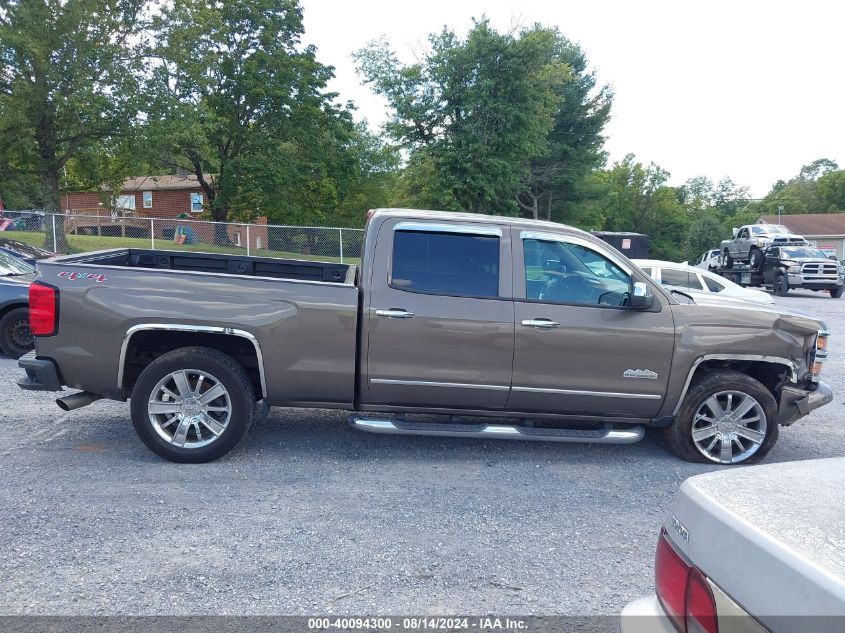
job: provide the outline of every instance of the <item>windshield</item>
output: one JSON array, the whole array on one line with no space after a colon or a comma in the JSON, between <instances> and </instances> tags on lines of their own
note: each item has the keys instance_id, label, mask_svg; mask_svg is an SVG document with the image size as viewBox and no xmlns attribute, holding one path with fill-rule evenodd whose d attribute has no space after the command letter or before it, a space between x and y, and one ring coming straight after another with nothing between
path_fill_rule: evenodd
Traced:
<instances>
[{"instance_id":1,"label":"windshield","mask_svg":"<svg viewBox=\"0 0 845 633\"><path fill-rule=\"evenodd\" d=\"M753 225L752 230L753 234L757 235L766 234L790 234L791 232L786 227L778 225Z\"/></svg>"},{"instance_id":2,"label":"windshield","mask_svg":"<svg viewBox=\"0 0 845 633\"><path fill-rule=\"evenodd\" d=\"M781 257L790 258L815 258L828 259L824 252L818 249L810 248L791 247L787 248L781 248Z\"/></svg>"},{"instance_id":3,"label":"windshield","mask_svg":"<svg viewBox=\"0 0 845 633\"><path fill-rule=\"evenodd\" d=\"M24 261L8 254L0 250L0 276L20 275L34 273L35 269Z\"/></svg>"}]
</instances>

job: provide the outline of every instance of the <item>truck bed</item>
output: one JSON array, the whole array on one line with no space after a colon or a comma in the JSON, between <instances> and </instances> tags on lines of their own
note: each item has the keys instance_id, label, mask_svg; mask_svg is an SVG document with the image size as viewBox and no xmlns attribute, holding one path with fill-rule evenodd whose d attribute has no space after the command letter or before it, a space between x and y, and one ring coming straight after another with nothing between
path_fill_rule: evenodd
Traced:
<instances>
[{"instance_id":1,"label":"truck bed","mask_svg":"<svg viewBox=\"0 0 845 633\"><path fill-rule=\"evenodd\" d=\"M184 344L207 345L214 343L208 336L236 333L246 342L239 351L225 352L239 359L246 350L254 356L247 370L262 375L262 388L266 387L268 404L298 405L316 403L322 406L353 405L359 292L356 282L357 267L345 264L193 252L122 248L55 258L38 263L39 279L57 289L62 304L58 314L58 335L39 338L39 355L61 359L65 385L123 400L135 374L151 361L146 355L174 337ZM164 324L170 334L155 334Z\"/></svg>"},{"instance_id":2,"label":"truck bed","mask_svg":"<svg viewBox=\"0 0 845 633\"><path fill-rule=\"evenodd\" d=\"M210 253L126 248L93 252L59 258L59 262L74 264L86 264L180 271L239 275L309 281L354 284L356 280L357 266L339 263L259 257Z\"/></svg>"}]
</instances>

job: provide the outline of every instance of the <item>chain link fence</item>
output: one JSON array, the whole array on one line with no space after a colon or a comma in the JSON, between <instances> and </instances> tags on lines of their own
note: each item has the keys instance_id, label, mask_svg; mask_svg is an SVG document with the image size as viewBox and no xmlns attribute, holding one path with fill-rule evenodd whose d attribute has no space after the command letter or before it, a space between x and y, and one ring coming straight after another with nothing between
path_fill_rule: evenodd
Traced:
<instances>
[{"instance_id":1,"label":"chain link fence","mask_svg":"<svg viewBox=\"0 0 845 633\"><path fill-rule=\"evenodd\" d=\"M275 225L263 223L226 223L187 219L171 219L139 216L117 212L81 214L53 214L36 211L0 211L0 238L12 239L28 243L56 253L67 254L114 248L143 248L236 254L251 256L336 261L342 263L357 263L360 259L364 235L363 229L335 227L314 227Z\"/></svg>"}]
</instances>

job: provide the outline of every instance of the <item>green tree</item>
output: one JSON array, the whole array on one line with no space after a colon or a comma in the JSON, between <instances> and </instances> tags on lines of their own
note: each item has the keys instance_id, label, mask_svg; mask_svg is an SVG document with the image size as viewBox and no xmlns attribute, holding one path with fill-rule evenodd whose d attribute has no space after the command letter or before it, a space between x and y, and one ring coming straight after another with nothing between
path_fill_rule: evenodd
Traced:
<instances>
[{"instance_id":1,"label":"green tree","mask_svg":"<svg viewBox=\"0 0 845 633\"><path fill-rule=\"evenodd\" d=\"M691 221L689 225L686 248L686 259L693 261L703 253L708 250L714 248L718 248L722 240L726 239L724 225L716 215L711 213L706 213L700 215Z\"/></svg>"},{"instance_id":2,"label":"green tree","mask_svg":"<svg viewBox=\"0 0 845 633\"><path fill-rule=\"evenodd\" d=\"M529 178L531 160L548 154L548 139L562 96L560 87L570 74L567 64L551 54L559 39L555 31L536 26L516 34L496 32L485 18L475 24L464 40L448 29L429 37L430 48L418 63L403 66L385 41L374 42L355 54L360 72L376 93L385 96L393 114L386 130L409 151L411 171L406 193L420 192L418 174L427 172L432 177L425 196L443 203L447 208L478 212L514 215L518 212L517 196Z\"/></svg>"},{"instance_id":3,"label":"green tree","mask_svg":"<svg viewBox=\"0 0 845 633\"><path fill-rule=\"evenodd\" d=\"M616 163L605 173L608 189L605 229L615 231L631 231L647 234L650 238L650 252L654 258L673 260L683 259L685 254L689 219L678 199L678 194L675 189L666 185L669 177L669 172L653 163L645 166L638 162L633 154L629 154L621 161Z\"/></svg>"},{"instance_id":4,"label":"green tree","mask_svg":"<svg viewBox=\"0 0 845 633\"><path fill-rule=\"evenodd\" d=\"M819 195L822 201L822 207L819 212L845 212L845 171L841 170L826 173L816 180Z\"/></svg>"},{"instance_id":5,"label":"green tree","mask_svg":"<svg viewBox=\"0 0 845 633\"><path fill-rule=\"evenodd\" d=\"M834 211L841 211L843 199L836 194L837 188L833 183L837 182L839 172L837 162L822 157L800 168L799 174L788 181L778 180L765 198L751 208L755 215L768 214L776 214L779 207L783 207L783 214L823 213Z\"/></svg>"},{"instance_id":6,"label":"green tree","mask_svg":"<svg viewBox=\"0 0 845 633\"><path fill-rule=\"evenodd\" d=\"M35 197L47 211L56 212L60 207L60 178L66 166L74 160L91 165L90 156L102 151L103 144L115 141L136 119L136 57L130 43L141 24L142 0L0 0L0 153L19 177L27 175L37 179L40 192ZM58 250L68 251L62 222L56 224ZM47 223L46 246L53 247L52 223Z\"/></svg>"},{"instance_id":7,"label":"green tree","mask_svg":"<svg viewBox=\"0 0 845 633\"><path fill-rule=\"evenodd\" d=\"M296 0L231 0L214 4L201 0L174 0L172 7L154 21L155 44L150 52L155 62L149 78L149 94L156 95L151 108L150 133L158 160L167 165L186 168L195 174L202 188L212 220L227 221L232 213L241 219L264 213L279 222L317 222L333 209L339 197L333 175L349 157L350 137L356 133L349 112L332 104L336 95L325 90L333 71L316 60L314 48L300 45L303 32L302 10ZM215 236L217 243L228 239L222 225Z\"/></svg>"},{"instance_id":8,"label":"green tree","mask_svg":"<svg viewBox=\"0 0 845 633\"><path fill-rule=\"evenodd\" d=\"M596 190L594 180L590 177L593 171L603 165L606 159L603 131L610 115L612 93L608 85L597 89L595 74L588 71L588 62L584 51L555 30L553 44L549 52L548 64L564 64L570 71L565 81L559 83L555 89L559 98L553 126L548 136L548 152L530 160L530 176L518 199L521 211L529 217L551 219L567 222L583 221L594 213L591 204L601 192Z\"/></svg>"}]
</instances>

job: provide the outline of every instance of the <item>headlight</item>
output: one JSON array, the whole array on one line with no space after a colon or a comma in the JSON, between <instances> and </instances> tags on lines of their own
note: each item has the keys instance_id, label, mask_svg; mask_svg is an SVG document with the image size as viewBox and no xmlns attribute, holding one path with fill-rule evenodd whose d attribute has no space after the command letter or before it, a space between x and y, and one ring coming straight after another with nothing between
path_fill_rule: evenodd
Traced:
<instances>
[{"instance_id":1,"label":"headlight","mask_svg":"<svg viewBox=\"0 0 845 633\"><path fill-rule=\"evenodd\" d=\"M810 380L813 382L818 382L820 373L822 369L822 365L827 357L827 353L829 333L828 331L823 330L818 332L815 347L812 353L810 368Z\"/></svg>"},{"instance_id":2,"label":"headlight","mask_svg":"<svg viewBox=\"0 0 845 633\"><path fill-rule=\"evenodd\" d=\"M801 271L801 266L799 265L792 265L788 267L788 272L794 274L799 274Z\"/></svg>"},{"instance_id":3,"label":"headlight","mask_svg":"<svg viewBox=\"0 0 845 633\"><path fill-rule=\"evenodd\" d=\"M756 241L757 246L758 246L762 247L767 245L768 241L768 240L762 238L758 238Z\"/></svg>"}]
</instances>

